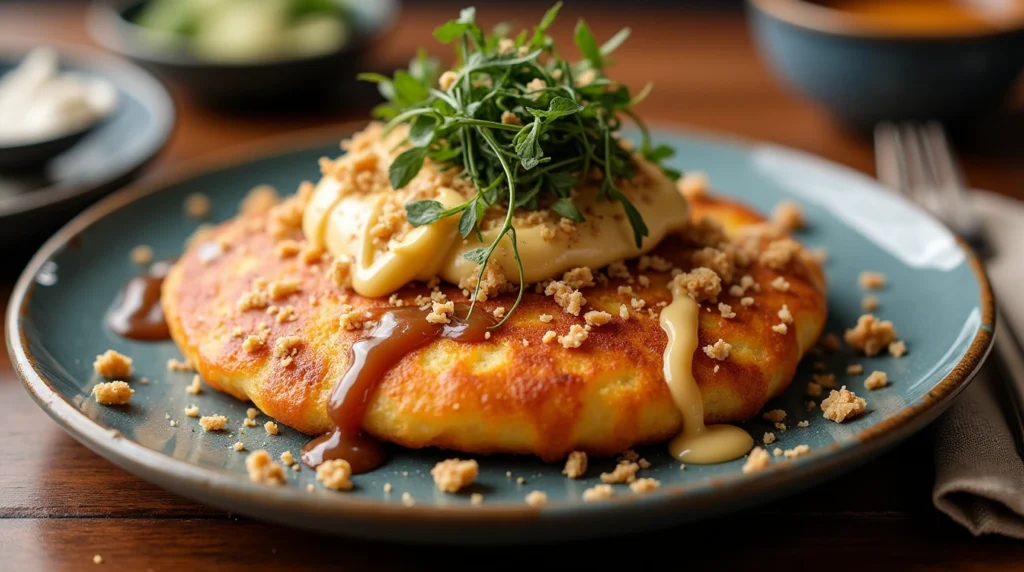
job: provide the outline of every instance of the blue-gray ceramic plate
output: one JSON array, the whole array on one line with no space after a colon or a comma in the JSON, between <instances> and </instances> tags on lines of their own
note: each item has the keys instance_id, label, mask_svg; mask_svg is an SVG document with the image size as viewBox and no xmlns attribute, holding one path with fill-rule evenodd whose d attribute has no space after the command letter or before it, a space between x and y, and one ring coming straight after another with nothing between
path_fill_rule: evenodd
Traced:
<instances>
[{"instance_id":1,"label":"blue-gray ceramic plate","mask_svg":"<svg viewBox=\"0 0 1024 572\"><path fill-rule=\"evenodd\" d=\"M101 196L129 182L163 149L171 134L174 124L174 105L169 95L159 81L137 66L106 54L81 46L47 43L57 51L62 70L105 79L118 90L118 102L114 111L70 146L32 171L0 173L0 246L24 245L34 240L36 245ZM38 40L3 38L0 42L0 76L10 71L38 44Z\"/></svg>"},{"instance_id":2,"label":"blue-gray ceramic plate","mask_svg":"<svg viewBox=\"0 0 1024 572\"><path fill-rule=\"evenodd\" d=\"M196 397L185 393L191 374L167 372L166 362L179 354L172 342L142 343L121 339L103 327L103 316L122 284L139 271L129 260L129 250L139 244L152 245L158 258L175 256L198 223L183 215L182 202L189 193L202 192L213 198L212 220L229 219L250 187L266 182L284 190L318 176L317 158L338 153L339 134L287 141L229 154L186 176L114 194L75 219L41 248L17 284L7 313L7 340L13 361L33 397L58 423L93 450L131 472L185 496L241 514L320 531L406 541L456 543L555 541L661 527L733 511L803 488L851 468L909 436L935 418L976 373L990 345L994 302L979 263L933 218L882 189L870 178L806 154L769 145L729 142L665 128L655 135L678 150L673 167L706 171L718 192L735 196L766 213L782 198L802 203L810 226L801 238L809 245L828 248L829 312L827 331L840 333L862 314L857 275L867 269L886 274L889 285L878 293L880 316L893 320L910 351L905 357L856 358L846 350L806 360L825 360L840 379L867 398L869 413L839 425L804 407L803 392L813 368L805 362L790 389L776 404L790 412L790 429L778 435L780 448L810 445L810 454L792 459L775 458L765 471L743 475L742 460L718 465L681 467L667 456L664 443L640 451L654 466L642 472L661 481L660 489L638 496L620 484L610 502L582 503L581 496L615 460L594 461L585 479L567 480L559 466L512 456L480 458L481 477L464 495L437 492L428 473L435 462L451 455L440 451L400 451L384 468L356 477L354 492L306 491L315 480L311 469L289 472L287 487L270 487L248 482L243 454L230 448L239 439L250 449L267 448L275 457L287 449L296 454L308 438L287 428L274 438L259 430L206 435L182 410L195 401L203 411L219 411L234 421L243 418L248 405L208 389ZM136 393L129 407L99 407L91 397L93 357L111 347L135 358L136 378L147 377L150 383L133 382ZM845 376L845 364L855 359L866 368L888 371L891 386L871 393L863 389L864 375ZM539 509L523 503L526 493L543 490L550 501ZM745 426L758 438L772 427L756 419ZM478 507L470 504L470 492L481 492L486 500ZM404 506L400 499L408 491L416 505Z\"/></svg>"}]
</instances>

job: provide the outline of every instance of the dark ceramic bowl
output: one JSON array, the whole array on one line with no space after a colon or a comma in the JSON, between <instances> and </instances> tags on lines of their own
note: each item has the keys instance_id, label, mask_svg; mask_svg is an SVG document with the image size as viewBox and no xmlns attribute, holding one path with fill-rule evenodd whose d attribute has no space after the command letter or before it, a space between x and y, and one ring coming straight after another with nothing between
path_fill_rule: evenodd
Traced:
<instances>
[{"instance_id":1,"label":"dark ceramic bowl","mask_svg":"<svg viewBox=\"0 0 1024 572\"><path fill-rule=\"evenodd\" d=\"M0 172L24 172L35 171L41 168L52 159L70 149L82 140L88 134L96 129L103 120L102 118L66 133L47 139L20 144L10 145L0 145Z\"/></svg>"},{"instance_id":2,"label":"dark ceramic bowl","mask_svg":"<svg viewBox=\"0 0 1024 572\"><path fill-rule=\"evenodd\" d=\"M134 22L147 0L97 0L90 6L87 19L89 32L95 41L106 48L131 59L209 103L233 105L265 105L291 102L301 104L308 100L339 95L339 86L352 81L363 68L363 53L372 40L390 28L398 11L397 0L380 0L347 3L351 11L351 35L339 49L318 55L239 63L203 60L183 48L159 47L147 40L147 32Z\"/></svg>"},{"instance_id":3,"label":"dark ceramic bowl","mask_svg":"<svg viewBox=\"0 0 1024 572\"><path fill-rule=\"evenodd\" d=\"M747 0L748 14L759 49L775 73L792 89L824 106L830 113L845 123L857 127L866 127L882 120L936 119L950 123L968 121L1000 105L1024 67L1024 21L1009 22L1001 29L984 32L941 35L888 30L855 19L844 12L800 0Z\"/></svg>"}]
</instances>

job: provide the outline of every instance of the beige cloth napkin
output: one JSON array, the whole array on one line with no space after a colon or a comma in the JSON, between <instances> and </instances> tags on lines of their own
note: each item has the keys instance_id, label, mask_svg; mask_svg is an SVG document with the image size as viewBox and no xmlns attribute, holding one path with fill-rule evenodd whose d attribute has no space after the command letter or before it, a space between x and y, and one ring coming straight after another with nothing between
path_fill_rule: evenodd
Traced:
<instances>
[{"instance_id":1,"label":"beige cloth napkin","mask_svg":"<svg viewBox=\"0 0 1024 572\"><path fill-rule=\"evenodd\" d=\"M935 467L934 504L940 510L975 534L1000 534L1024 540L1024 462L1017 447L1015 420L1006 411L1006 387L991 358L980 374L936 423L934 433ZM997 254L986 266L997 296L1001 318L1014 327L1020 338L1024 335L1024 203L989 193L978 193L975 201ZM1015 387L1016 393L1024 398L1024 387Z\"/></svg>"}]
</instances>

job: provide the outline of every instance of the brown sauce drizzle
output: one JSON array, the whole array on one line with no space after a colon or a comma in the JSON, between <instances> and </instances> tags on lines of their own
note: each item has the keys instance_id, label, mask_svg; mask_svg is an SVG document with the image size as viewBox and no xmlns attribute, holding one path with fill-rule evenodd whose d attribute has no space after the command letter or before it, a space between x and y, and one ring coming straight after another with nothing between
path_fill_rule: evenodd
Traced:
<instances>
[{"instance_id":1,"label":"brown sauce drizzle","mask_svg":"<svg viewBox=\"0 0 1024 572\"><path fill-rule=\"evenodd\" d=\"M134 277L125 284L106 316L106 323L110 329L121 336L132 339L148 341L166 340L170 337L169 331L160 302L162 284L174 260L154 262L145 273Z\"/></svg>"},{"instance_id":2,"label":"brown sauce drizzle","mask_svg":"<svg viewBox=\"0 0 1024 572\"><path fill-rule=\"evenodd\" d=\"M378 321L368 336L351 345L349 357L349 368L331 393L328 404L328 414L334 427L332 431L307 443L302 452L302 459L309 467L315 467L327 460L344 459L350 463L353 473L364 473L383 465L387 456L380 444L362 431L363 420L368 402L379 382L390 368L406 354L438 338L445 338L469 343L483 341L488 327L494 323L489 315L477 308L468 319L456 317L468 314L468 306L457 305L449 324L432 324L425 319L428 312L415 307L391 308L378 308L368 312L369 318Z\"/></svg>"}]
</instances>

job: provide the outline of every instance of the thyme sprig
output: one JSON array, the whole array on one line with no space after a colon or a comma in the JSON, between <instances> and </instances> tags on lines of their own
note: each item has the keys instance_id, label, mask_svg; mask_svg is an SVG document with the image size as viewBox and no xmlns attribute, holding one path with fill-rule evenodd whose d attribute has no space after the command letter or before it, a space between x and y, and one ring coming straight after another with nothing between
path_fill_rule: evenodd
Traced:
<instances>
[{"instance_id":1,"label":"thyme sprig","mask_svg":"<svg viewBox=\"0 0 1024 572\"><path fill-rule=\"evenodd\" d=\"M498 25L488 34L477 24L475 8L465 8L458 17L436 28L433 35L441 43L455 45L456 65L443 75L437 62L420 53L407 70L399 70L391 78L378 74L361 74L361 79L376 82L386 102L376 107L373 115L387 122L387 131L400 124L408 124L407 149L394 159L388 175L394 189L405 187L417 174L426 160L458 169L473 182L477 194L451 209L434 200L411 201L405 207L408 221L415 226L426 225L446 217L459 215L458 230L464 239L473 234L483 243L480 225L488 208L495 205L506 209L505 221L489 245L465 252L464 258L481 265L469 312L475 305L486 264L502 239L509 234L519 271L519 296L497 327L504 323L520 303L525 285L513 221L514 210L548 208L571 221L582 222L586 219L573 200L572 190L582 183L599 180L600 197L621 203L631 225L638 248L649 233L642 216L615 183L635 175L634 155L618 139L622 115L631 118L641 133L640 152L647 160L659 165L674 154L670 146L652 146L649 131L632 109L650 93L650 83L636 95L604 74L612 53L630 36L627 27L599 46L584 19L577 22L574 38L582 59L571 63L561 57L547 31L557 17L561 2L547 11L537 26L510 38L507 25ZM662 165L669 177L677 178L679 173Z\"/></svg>"}]
</instances>

